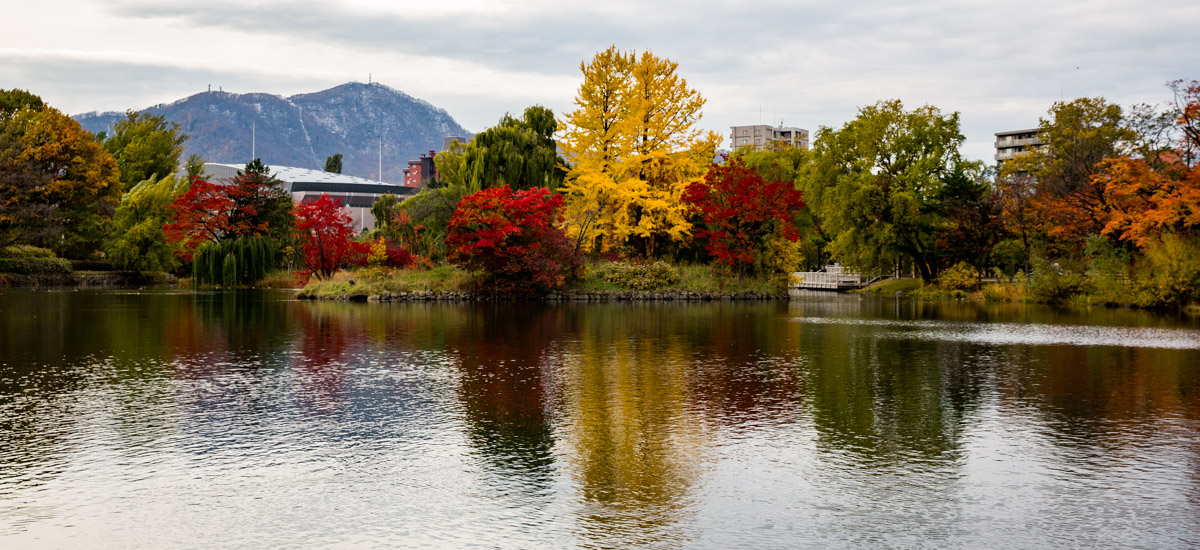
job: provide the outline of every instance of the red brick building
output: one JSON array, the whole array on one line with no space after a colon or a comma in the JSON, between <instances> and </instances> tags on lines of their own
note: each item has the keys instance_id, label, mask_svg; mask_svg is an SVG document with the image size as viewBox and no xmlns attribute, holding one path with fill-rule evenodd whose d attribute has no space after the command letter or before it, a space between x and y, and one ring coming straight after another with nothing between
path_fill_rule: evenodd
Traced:
<instances>
[{"instance_id":1,"label":"red brick building","mask_svg":"<svg viewBox=\"0 0 1200 550\"><path fill-rule=\"evenodd\" d=\"M419 159L409 161L409 166L404 171L404 181L403 185L406 187L424 187L430 179L437 178L438 176L434 161L435 151L431 150L427 153L422 153Z\"/></svg>"}]
</instances>

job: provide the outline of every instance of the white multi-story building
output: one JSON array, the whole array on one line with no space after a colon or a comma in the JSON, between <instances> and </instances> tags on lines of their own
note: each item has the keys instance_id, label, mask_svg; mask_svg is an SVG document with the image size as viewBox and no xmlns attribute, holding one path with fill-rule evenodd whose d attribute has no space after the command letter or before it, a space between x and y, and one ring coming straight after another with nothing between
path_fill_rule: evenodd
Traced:
<instances>
[{"instance_id":1,"label":"white multi-story building","mask_svg":"<svg viewBox=\"0 0 1200 550\"><path fill-rule=\"evenodd\" d=\"M809 133L806 129L795 127L774 126L763 124L749 126L737 126L731 127L731 149L736 149L745 146L751 146L760 149L773 142L781 143L796 147L809 148Z\"/></svg>"}]
</instances>

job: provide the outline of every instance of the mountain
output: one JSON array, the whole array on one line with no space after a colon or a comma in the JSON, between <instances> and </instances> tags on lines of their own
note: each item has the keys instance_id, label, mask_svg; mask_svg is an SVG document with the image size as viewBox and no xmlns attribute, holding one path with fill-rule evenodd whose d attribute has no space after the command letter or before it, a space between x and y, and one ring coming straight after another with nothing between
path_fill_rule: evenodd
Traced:
<instances>
[{"instance_id":1,"label":"mountain","mask_svg":"<svg viewBox=\"0 0 1200 550\"><path fill-rule=\"evenodd\" d=\"M343 153L343 174L378 180L382 136L383 181L400 184L409 161L430 150L439 150L446 136L472 136L444 110L382 84L348 83L323 91L286 97L262 93L203 92L168 104L157 105L144 110L175 122L187 136L184 157L196 152L209 162L244 164L251 159L252 133L255 153L267 165L291 166L322 170L327 156ZM93 113L73 116L84 128L92 132L109 131L114 123L126 115L117 112Z\"/></svg>"}]
</instances>

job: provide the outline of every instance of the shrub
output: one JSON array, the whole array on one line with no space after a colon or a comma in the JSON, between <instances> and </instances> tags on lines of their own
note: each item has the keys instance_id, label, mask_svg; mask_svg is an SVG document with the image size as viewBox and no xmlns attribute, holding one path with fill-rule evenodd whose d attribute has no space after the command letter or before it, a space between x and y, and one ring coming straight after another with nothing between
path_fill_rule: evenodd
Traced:
<instances>
[{"instance_id":1,"label":"shrub","mask_svg":"<svg viewBox=\"0 0 1200 550\"><path fill-rule=\"evenodd\" d=\"M1068 272L1060 272L1058 268L1043 260L1034 267L1030 288L1031 293L1037 301L1053 304L1061 304L1077 296L1089 294L1095 289L1085 276Z\"/></svg>"},{"instance_id":2,"label":"shrub","mask_svg":"<svg viewBox=\"0 0 1200 550\"><path fill-rule=\"evenodd\" d=\"M652 290L677 284L681 278L678 270L669 264L661 261L648 264L608 263L600 266L596 271L604 280L612 284L636 290Z\"/></svg>"},{"instance_id":3,"label":"shrub","mask_svg":"<svg viewBox=\"0 0 1200 550\"><path fill-rule=\"evenodd\" d=\"M117 266L111 260L99 259L83 259L81 260L70 260L70 264L73 271L112 271L117 270Z\"/></svg>"},{"instance_id":4,"label":"shrub","mask_svg":"<svg viewBox=\"0 0 1200 550\"><path fill-rule=\"evenodd\" d=\"M1088 238L1084 251L1088 259L1089 266L1088 273L1094 285L1095 298L1100 302L1107 304L1129 303L1133 294L1130 287L1133 261L1133 256L1131 252L1106 237L1096 235Z\"/></svg>"},{"instance_id":5,"label":"shrub","mask_svg":"<svg viewBox=\"0 0 1200 550\"><path fill-rule=\"evenodd\" d=\"M48 249L27 245L14 245L0 248L0 258L56 258L54 252Z\"/></svg>"},{"instance_id":6,"label":"shrub","mask_svg":"<svg viewBox=\"0 0 1200 550\"><path fill-rule=\"evenodd\" d=\"M369 251L367 255L367 265L374 268L385 267L405 268L415 264L415 256L406 248L401 245L398 240L379 236L369 243Z\"/></svg>"},{"instance_id":7,"label":"shrub","mask_svg":"<svg viewBox=\"0 0 1200 550\"><path fill-rule=\"evenodd\" d=\"M446 242L450 249L448 257L451 263L469 271L481 273L479 281L486 291L525 293L550 291L564 287L567 282L581 276L582 259L562 230L555 225L562 222L559 211L563 199L543 187L513 192L506 185L483 190L463 198L451 217Z\"/></svg>"},{"instance_id":8,"label":"shrub","mask_svg":"<svg viewBox=\"0 0 1200 550\"><path fill-rule=\"evenodd\" d=\"M1148 244L1135 281L1132 285L1135 289L1136 305L1151 308L1179 309L1200 298L1200 246L1168 233Z\"/></svg>"},{"instance_id":9,"label":"shrub","mask_svg":"<svg viewBox=\"0 0 1200 550\"><path fill-rule=\"evenodd\" d=\"M937 286L943 290L952 292L957 291L970 291L978 288L980 274L976 268L965 262L960 262L940 273L937 279Z\"/></svg>"},{"instance_id":10,"label":"shrub","mask_svg":"<svg viewBox=\"0 0 1200 550\"><path fill-rule=\"evenodd\" d=\"M0 248L0 272L24 274L55 273L68 273L72 271L70 261L63 259L57 258L53 252L47 249L25 245L14 245Z\"/></svg>"},{"instance_id":11,"label":"shrub","mask_svg":"<svg viewBox=\"0 0 1200 550\"><path fill-rule=\"evenodd\" d=\"M59 258L0 258L0 272L27 274L50 273L70 273L71 269L70 264L67 260Z\"/></svg>"}]
</instances>

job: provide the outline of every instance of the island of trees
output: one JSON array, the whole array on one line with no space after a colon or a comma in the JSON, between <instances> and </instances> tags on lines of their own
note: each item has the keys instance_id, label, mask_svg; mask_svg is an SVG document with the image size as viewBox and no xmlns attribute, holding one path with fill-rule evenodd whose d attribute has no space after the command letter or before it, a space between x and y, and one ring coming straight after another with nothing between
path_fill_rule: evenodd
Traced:
<instances>
[{"instance_id":1,"label":"island of trees","mask_svg":"<svg viewBox=\"0 0 1200 550\"><path fill-rule=\"evenodd\" d=\"M94 268L175 274L201 286L305 285L309 297L440 289L495 296L539 296L563 290L783 290L792 272L811 270L833 261L864 274L911 276L881 284L877 290L1015 300L1180 309L1200 298L1200 81L1171 81L1165 104L1123 107L1095 97L1054 103L1038 125L1041 146L995 168L963 157L959 114L887 100L860 108L854 121L817 131L811 150L786 146L738 149L723 157L713 157L721 137L698 126L706 99L679 74L677 64L648 52L628 52L612 47L583 62L574 110L558 118L548 109L534 105L435 156L439 177L413 197L382 196L372 208L377 227L359 235L336 200L326 198L297 206L257 158L229 182L211 182L199 157L180 160L186 136L164 118L132 112L106 135L93 136L31 92L0 89L0 283L7 276ZM341 154L333 154L325 170L341 171Z\"/></svg>"}]
</instances>

